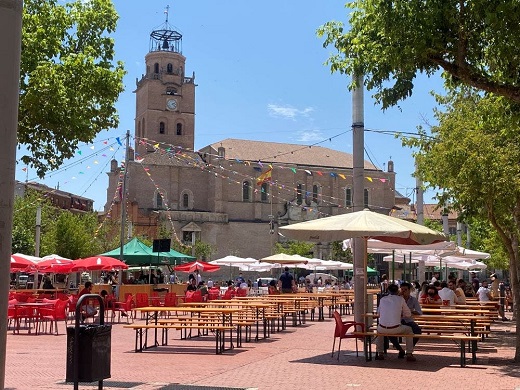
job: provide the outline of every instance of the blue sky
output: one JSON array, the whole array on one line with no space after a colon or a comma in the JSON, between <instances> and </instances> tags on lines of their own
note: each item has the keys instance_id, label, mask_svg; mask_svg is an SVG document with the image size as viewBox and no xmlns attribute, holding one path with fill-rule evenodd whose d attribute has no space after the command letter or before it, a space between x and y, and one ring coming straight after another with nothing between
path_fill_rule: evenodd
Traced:
<instances>
[{"instance_id":1,"label":"blue sky","mask_svg":"<svg viewBox=\"0 0 520 390\"><path fill-rule=\"evenodd\" d=\"M351 94L347 88L349 76L331 73L325 62L334 48L323 48L323 40L316 35L317 28L329 20L348 21L345 1L269 0L258 2L239 0L192 0L162 1L114 0L120 18L116 34L116 58L123 61L128 73L124 79L125 89L116 105L121 119L119 128L101 132L93 144L80 147L76 158L66 163L59 172L48 174L44 180L37 180L34 170L22 171L22 164L17 167L16 178L33 180L93 199L95 210L101 210L106 202L107 174L110 158L123 159L123 148L116 144L109 149L116 137L123 138L127 129L134 133L135 99L135 80L144 73L144 58L149 48L149 33L164 24L166 4L170 6L169 21L183 36L182 52L186 59L186 74L196 73L196 95L195 148L199 148L226 138L247 139L308 145L323 141L320 145L352 154L352 125ZM432 89L441 90L440 79L418 78L412 98L383 113L370 96L370 92L365 91L365 129L414 132L417 125L433 121L434 98L429 93ZM393 159L396 173L396 190L412 198L416 180L411 176L414 168L410 149L401 147L401 142L392 136L366 131L365 147L373 163L386 171L387 160ZM434 192L427 192L424 201L430 203Z\"/></svg>"}]
</instances>

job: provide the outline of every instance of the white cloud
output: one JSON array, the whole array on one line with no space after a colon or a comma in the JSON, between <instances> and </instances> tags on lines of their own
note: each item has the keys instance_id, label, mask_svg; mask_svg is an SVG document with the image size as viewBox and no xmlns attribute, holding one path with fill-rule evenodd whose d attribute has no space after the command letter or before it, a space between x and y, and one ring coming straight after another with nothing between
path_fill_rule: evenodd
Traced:
<instances>
[{"instance_id":1,"label":"white cloud","mask_svg":"<svg viewBox=\"0 0 520 390\"><path fill-rule=\"evenodd\" d=\"M321 131L322 130L306 130L298 133L296 137L297 141L309 144L315 142L322 141L325 137Z\"/></svg>"},{"instance_id":2,"label":"white cloud","mask_svg":"<svg viewBox=\"0 0 520 390\"><path fill-rule=\"evenodd\" d=\"M281 106L273 104L268 104L267 108L270 116L275 117L280 117L294 120L300 117L308 117L310 113L314 111L313 107L308 107L303 109L299 109L289 106Z\"/></svg>"}]
</instances>

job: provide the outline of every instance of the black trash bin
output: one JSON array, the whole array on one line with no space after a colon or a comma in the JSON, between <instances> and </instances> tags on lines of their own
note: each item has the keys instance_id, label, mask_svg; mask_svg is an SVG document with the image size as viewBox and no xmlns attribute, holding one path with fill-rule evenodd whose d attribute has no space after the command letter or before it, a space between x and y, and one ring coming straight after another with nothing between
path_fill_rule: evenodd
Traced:
<instances>
[{"instance_id":1,"label":"black trash bin","mask_svg":"<svg viewBox=\"0 0 520 390\"><path fill-rule=\"evenodd\" d=\"M79 325L78 348L77 354L78 362L78 378L74 378L74 353L75 327L67 327L67 355L66 378L67 383L76 381L81 382L92 382L110 378L111 346L111 325L99 324Z\"/></svg>"}]
</instances>

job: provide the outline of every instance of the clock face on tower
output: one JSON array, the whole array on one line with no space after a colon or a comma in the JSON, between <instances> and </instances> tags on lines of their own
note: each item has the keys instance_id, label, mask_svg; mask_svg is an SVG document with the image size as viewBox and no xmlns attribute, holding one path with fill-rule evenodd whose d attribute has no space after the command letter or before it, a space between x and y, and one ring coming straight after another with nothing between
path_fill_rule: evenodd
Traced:
<instances>
[{"instance_id":1,"label":"clock face on tower","mask_svg":"<svg viewBox=\"0 0 520 390\"><path fill-rule=\"evenodd\" d=\"M168 99L170 100L167 100L166 106L168 110L176 110L177 108L177 100L173 99Z\"/></svg>"}]
</instances>

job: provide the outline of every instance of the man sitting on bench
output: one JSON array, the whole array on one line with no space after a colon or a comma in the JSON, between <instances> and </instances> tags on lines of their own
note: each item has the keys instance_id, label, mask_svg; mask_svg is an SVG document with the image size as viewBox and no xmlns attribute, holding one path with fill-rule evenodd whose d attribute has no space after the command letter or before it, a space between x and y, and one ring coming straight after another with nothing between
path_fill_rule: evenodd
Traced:
<instances>
[{"instance_id":1,"label":"man sitting on bench","mask_svg":"<svg viewBox=\"0 0 520 390\"><path fill-rule=\"evenodd\" d=\"M413 329L409 326L401 324L401 318L411 318L411 312L406 303L403 297L398 295L399 287L394 284L388 285L388 295L382 297L380 301L378 309L379 317L379 323L377 329L377 333L392 334L413 334ZM413 338L406 336L406 357L407 361L413 362L417 360L413 355ZM384 360L383 350L384 348L384 337L376 337L376 355L375 360Z\"/></svg>"}]
</instances>

